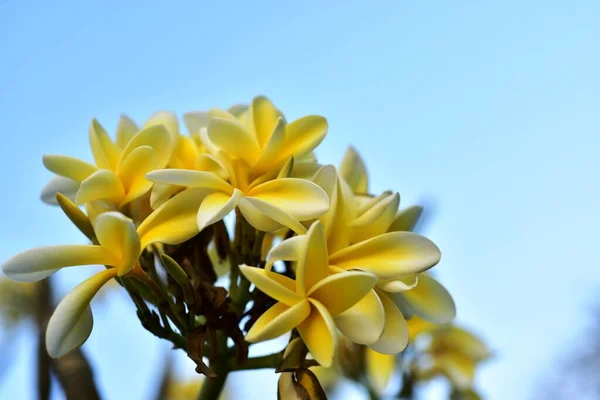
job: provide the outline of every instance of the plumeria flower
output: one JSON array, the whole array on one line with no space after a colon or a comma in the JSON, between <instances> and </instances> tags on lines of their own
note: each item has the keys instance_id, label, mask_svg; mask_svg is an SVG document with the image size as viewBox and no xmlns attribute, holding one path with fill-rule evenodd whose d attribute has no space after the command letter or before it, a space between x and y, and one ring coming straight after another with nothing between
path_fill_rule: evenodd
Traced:
<instances>
[{"instance_id":1,"label":"plumeria flower","mask_svg":"<svg viewBox=\"0 0 600 400\"><path fill-rule=\"evenodd\" d=\"M413 369L419 379L430 379L439 375L445 376L457 390L471 390L477 365L491 356L491 352L481 340L469 331L454 325L449 326L439 326L423 331L431 338L424 347L417 349L417 355L413 365Z\"/></svg>"},{"instance_id":2,"label":"plumeria flower","mask_svg":"<svg viewBox=\"0 0 600 400\"><path fill-rule=\"evenodd\" d=\"M278 302L260 317L247 334L246 339L249 343L272 339L296 328L311 354L321 365L327 367L331 366L337 346L337 331L334 319L355 304L368 293L376 282L376 277L370 273L359 271L351 271L330 275L324 231L321 222L315 222L309 229L306 235L292 237L296 259L296 280L291 279L267 269L242 266L241 270L245 277L259 289ZM271 267L274 262L283 258L275 256L269 259L267 265ZM280 248L276 255L286 249Z\"/></svg>"},{"instance_id":3,"label":"plumeria flower","mask_svg":"<svg viewBox=\"0 0 600 400\"><path fill-rule=\"evenodd\" d=\"M330 250L329 263L333 272L351 269L358 269L370 272L378 277L377 283L371 292L352 308L337 317L336 322L342 333L355 343L368 345L381 353L394 354L404 350L408 343L408 329L402 312L395 300L390 294L411 289L417 284L416 274L424 271L439 263L440 251L431 241L420 235L410 232L391 232L381 231L381 224L376 218L368 217L372 227L360 224L360 235L356 234L357 205L349 184L340 177L333 166L324 166L313 176L313 181L319 184L326 192L331 200L330 210L320 218L324 226L327 239L327 245ZM390 204L397 207L397 196L386 196L386 209ZM378 211L377 215L394 216L393 213ZM363 330L351 329L355 325L363 327ZM360 237L360 241L353 243L352 238Z\"/></svg>"},{"instance_id":4,"label":"plumeria flower","mask_svg":"<svg viewBox=\"0 0 600 400\"><path fill-rule=\"evenodd\" d=\"M189 239L198 233L197 229L186 230L179 227L190 214L185 207L191 203L193 207L197 207L189 198L197 198L197 193L189 192L176 195L170 205L165 204L154 212L136 229L132 220L117 212L105 212L98 216L94 223L94 233L99 245L69 245L42 247L28 250L14 256L3 265L3 271L11 279L22 282L31 282L45 279L62 268L74 266L97 265L104 265L108 268L85 281L76 287L61 301L48 323L46 343L49 354L53 357L60 357L82 344L92 332L93 320L89 304L98 291L113 278L127 275L144 276L137 262L143 249L155 242L177 244Z\"/></svg>"},{"instance_id":5,"label":"plumeria flower","mask_svg":"<svg viewBox=\"0 0 600 400\"><path fill-rule=\"evenodd\" d=\"M42 199L49 203L55 203L55 194L60 192L73 199L77 204L102 203L93 205L95 209L119 210L123 206L140 197L150 190L152 183L145 178L146 173L153 170L166 167L171 157L177 138L177 119L172 113L160 112L149 119L141 130L129 118L122 116L118 124L116 141L112 141L104 128L94 119L90 126L89 137L95 165L72 157L60 155L45 155L42 160L46 168L57 175L46 186L42 192Z\"/></svg>"},{"instance_id":6,"label":"plumeria flower","mask_svg":"<svg viewBox=\"0 0 600 400\"><path fill-rule=\"evenodd\" d=\"M264 97L257 97L253 101L243 124L234 114L221 110L210 110L208 126L205 131L205 145L212 154L205 154L197 163L195 169L173 169L157 170L147 174L147 178L156 184L209 189L213 192L203 200L198 211L197 225L200 230L222 219L237 207L250 224L260 231L270 232L286 227L303 234L307 229L300 223L318 217L329 209L329 200L321 188L309 181L297 178L289 178L293 164L293 157L300 157L308 153L321 142L327 131L326 119L318 116L308 116L287 124L277 109Z\"/></svg>"}]
</instances>

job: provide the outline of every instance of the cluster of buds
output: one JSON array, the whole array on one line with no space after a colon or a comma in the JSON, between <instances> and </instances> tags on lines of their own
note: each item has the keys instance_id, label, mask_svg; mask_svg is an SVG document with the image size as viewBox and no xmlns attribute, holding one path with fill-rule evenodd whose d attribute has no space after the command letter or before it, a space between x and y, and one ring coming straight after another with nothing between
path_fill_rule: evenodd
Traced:
<instances>
[{"instance_id":1,"label":"cluster of buds","mask_svg":"<svg viewBox=\"0 0 600 400\"><path fill-rule=\"evenodd\" d=\"M140 128L128 117L121 116L114 141L98 121L92 121L89 132L94 164L64 155L44 155L43 165L56 175L42 191L42 200L59 206L92 244L42 247L20 253L4 263L3 270L9 278L24 282L39 281L68 266L103 265L107 267L79 285L62 299L47 325L46 346L51 357L61 357L84 343L92 331L93 320L89 302L106 283L114 279L127 291L137 308L138 317L145 329L183 349L197 365L197 371L210 378L203 384L200 398L216 398L229 371L271 367L282 373L279 388L283 398L300 398L309 392L320 398L321 390L310 366L332 367L341 340L379 354L394 355L406 349L410 337L407 319L420 318L435 324L448 324L455 316L454 302L444 287L425 271L439 263L440 251L429 239L411 232L422 210L416 206L400 210L398 192L370 193L365 165L355 150L350 147L339 168L319 164L313 153L329 130L325 117L310 115L291 122L264 96L254 98L250 105L188 113L183 118L190 134L181 134L177 117L168 111L155 114ZM248 359L248 345L292 332L286 352Z\"/></svg>"}]
</instances>

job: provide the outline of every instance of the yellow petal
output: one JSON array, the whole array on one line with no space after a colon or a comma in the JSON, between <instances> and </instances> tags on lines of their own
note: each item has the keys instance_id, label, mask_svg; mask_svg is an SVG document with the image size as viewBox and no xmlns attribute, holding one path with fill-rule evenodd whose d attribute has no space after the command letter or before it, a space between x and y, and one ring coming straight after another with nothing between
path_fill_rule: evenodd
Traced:
<instances>
[{"instance_id":1,"label":"yellow petal","mask_svg":"<svg viewBox=\"0 0 600 400\"><path fill-rule=\"evenodd\" d=\"M36 248L24 251L14 256L3 264L3 272L11 279L20 282L31 282L41 280L48 277L58 270L65 267L102 264L108 265L117 266L119 261L113 254L100 246L88 245L66 245L62 246L52 246Z\"/></svg>"},{"instance_id":2,"label":"yellow petal","mask_svg":"<svg viewBox=\"0 0 600 400\"><path fill-rule=\"evenodd\" d=\"M350 146L347 150L342 161L340 168L340 174L350 186L355 194L364 194L368 193L368 177L365 164L364 162L354 147Z\"/></svg>"},{"instance_id":3,"label":"yellow petal","mask_svg":"<svg viewBox=\"0 0 600 400\"><path fill-rule=\"evenodd\" d=\"M175 114L169 111L159 111L152 115L145 123L141 129L144 129L155 126L164 126L169 134L172 144L175 145L176 140L179 133L179 123L177 118Z\"/></svg>"},{"instance_id":4,"label":"yellow petal","mask_svg":"<svg viewBox=\"0 0 600 400\"><path fill-rule=\"evenodd\" d=\"M121 160L125 160L130 153L137 148L143 146L149 146L154 150L157 160L157 168L164 168L167 166L176 143L167 130L163 125L154 125L149 127L144 128L134 135L128 143L122 153Z\"/></svg>"},{"instance_id":5,"label":"yellow petal","mask_svg":"<svg viewBox=\"0 0 600 400\"><path fill-rule=\"evenodd\" d=\"M156 154L152 148L148 146L140 146L133 150L123 161L119 166L117 171L117 175L121 181L127 194L121 204L125 204L147 193L152 188L152 182L148 181L145 175L156 168L157 164Z\"/></svg>"},{"instance_id":6,"label":"yellow petal","mask_svg":"<svg viewBox=\"0 0 600 400\"><path fill-rule=\"evenodd\" d=\"M75 199L77 204L84 204L96 200L109 200L119 202L125 197L125 190L120 180L115 173L109 170L103 169L95 172L82 182Z\"/></svg>"},{"instance_id":7,"label":"yellow petal","mask_svg":"<svg viewBox=\"0 0 600 400\"><path fill-rule=\"evenodd\" d=\"M161 184L165 184L212 189L228 194L232 194L234 192L232 186L214 173L201 171L176 169L163 169L150 172L146 175L149 180L155 183Z\"/></svg>"},{"instance_id":8,"label":"yellow petal","mask_svg":"<svg viewBox=\"0 0 600 400\"><path fill-rule=\"evenodd\" d=\"M49 355L54 358L61 357L83 344L89 336L92 330L93 324L93 318L89 304L100 288L116 275L116 269L108 269L97 274L82 283L76 287L64 297L55 310L48 322L46 337L46 345Z\"/></svg>"},{"instance_id":9,"label":"yellow petal","mask_svg":"<svg viewBox=\"0 0 600 400\"><path fill-rule=\"evenodd\" d=\"M291 279L287 278L282 275L267 271L263 269L241 265L240 269L244 276L260 290L272 298L285 304L291 307L303 299L303 298L290 289L291 283L285 284L280 283L280 281L292 281Z\"/></svg>"},{"instance_id":10,"label":"yellow petal","mask_svg":"<svg viewBox=\"0 0 600 400\"><path fill-rule=\"evenodd\" d=\"M422 333L427 332L431 330L436 328L436 325L429 322L417 316L414 316L407 320L407 324L409 329L409 341L413 341L416 337Z\"/></svg>"},{"instance_id":11,"label":"yellow petal","mask_svg":"<svg viewBox=\"0 0 600 400\"><path fill-rule=\"evenodd\" d=\"M198 233L197 220L197 215L200 205L204 199L212 191L202 188L192 188L184 191L178 194L166 202L146 218L138 228L137 230L141 240L141 247L144 248L150 244L156 242L175 245L190 239Z\"/></svg>"},{"instance_id":12,"label":"yellow petal","mask_svg":"<svg viewBox=\"0 0 600 400\"><path fill-rule=\"evenodd\" d=\"M419 206L411 206L399 212L391 226L389 227L388 231L392 232L395 231L413 231L421 215L422 215L423 207Z\"/></svg>"},{"instance_id":13,"label":"yellow petal","mask_svg":"<svg viewBox=\"0 0 600 400\"><path fill-rule=\"evenodd\" d=\"M396 305L383 293L379 292L379 296L383 306L385 315L385 326L382 334L378 341L370 345L371 348L376 351L385 354L395 354L404 350L408 344L409 334L407 324L402 314Z\"/></svg>"},{"instance_id":14,"label":"yellow petal","mask_svg":"<svg viewBox=\"0 0 600 400\"><path fill-rule=\"evenodd\" d=\"M432 337L431 350L435 352L449 351L458 352L473 360L478 362L489 357L491 353L486 344L472 333L456 326L450 326L435 330L431 332Z\"/></svg>"},{"instance_id":15,"label":"yellow petal","mask_svg":"<svg viewBox=\"0 0 600 400\"><path fill-rule=\"evenodd\" d=\"M156 209L159 207L176 194L180 192L186 188L175 185L161 184L153 184L151 192L150 200L150 204L152 209Z\"/></svg>"},{"instance_id":16,"label":"yellow petal","mask_svg":"<svg viewBox=\"0 0 600 400\"><path fill-rule=\"evenodd\" d=\"M198 211L197 218L198 230L201 231L206 227L222 219L235 209L239 201L243 194L238 189L234 189L233 194L230 196L221 192L216 192L208 195L201 204Z\"/></svg>"},{"instance_id":17,"label":"yellow petal","mask_svg":"<svg viewBox=\"0 0 600 400\"><path fill-rule=\"evenodd\" d=\"M279 118L274 126L272 134L269 134L270 137L263 150L260 156L252 168L252 172L253 176L258 176L265 173L271 169L281 165L286 160L280 156L285 147L285 124L282 118Z\"/></svg>"},{"instance_id":18,"label":"yellow petal","mask_svg":"<svg viewBox=\"0 0 600 400\"><path fill-rule=\"evenodd\" d=\"M389 380L395 371L396 369L396 355L391 355L379 353L369 348L365 349L365 362L367 371L367 375L374 388L381 393L386 387Z\"/></svg>"},{"instance_id":19,"label":"yellow petal","mask_svg":"<svg viewBox=\"0 0 600 400\"><path fill-rule=\"evenodd\" d=\"M300 157L314 150L321 142L327 134L328 126L326 119L321 116L312 115L303 117L288 124L286 131L285 152L281 156L285 159L290 156Z\"/></svg>"},{"instance_id":20,"label":"yellow petal","mask_svg":"<svg viewBox=\"0 0 600 400\"><path fill-rule=\"evenodd\" d=\"M314 359L321 365L325 367L331 367L337 347L337 335L335 325L333 319L324 306L315 300L310 299L312 309L310 314L297 328L300 335Z\"/></svg>"},{"instance_id":21,"label":"yellow petal","mask_svg":"<svg viewBox=\"0 0 600 400\"><path fill-rule=\"evenodd\" d=\"M280 229L283 227L288 227L298 234L302 234L306 233L306 228L296 219L288 213L269 203L259 199L248 197L242 197L238 205L239 209L248 223L258 230L266 232L272 232Z\"/></svg>"},{"instance_id":22,"label":"yellow petal","mask_svg":"<svg viewBox=\"0 0 600 400\"><path fill-rule=\"evenodd\" d=\"M418 276L414 275L406 278L400 279L390 279L388 280L382 279L377 283L377 287L386 292L397 293L407 291L416 287L418 283Z\"/></svg>"},{"instance_id":23,"label":"yellow petal","mask_svg":"<svg viewBox=\"0 0 600 400\"><path fill-rule=\"evenodd\" d=\"M361 242L339 251L330 256L330 263L344 269L359 269L373 273L382 279L405 277L426 270L438 263L441 255L439 250L435 244L423 236L409 232L392 232Z\"/></svg>"},{"instance_id":24,"label":"yellow petal","mask_svg":"<svg viewBox=\"0 0 600 400\"><path fill-rule=\"evenodd\" d=\"M70 199L74 201L76 193L80 186L80 182L60 176L54 176L44 187L41 194L41 198L45 203L50 204L56 205L56 194L60 193L64 195Z\"/></svg>"},{"instance_id":25,"label":"yellow petal","mask_svg":"<svg viewBox=\"0 0 600 400\"><path fill-rule=\"evenodd\" d=\"M306 235L298 235L284 240L275 246L268 254L265 270L270 270L275 262L280 261L291 261L296 262L301 258L306 248Z\"/></svg>"},{"instance_id":26,"label":"yellow petal","mask_svg":"<svg viewBox=\"0 0 600 400\"><path fill-rule=\"evenodd\" d=\"M128 143L139 130L139 129L136 123L126 115L121 115L117 126L116 137L116 142L118 146L122 149L126 147Z\"/></svg>"},{"instance_id":27,"label":"yellow petal","mask_svg":"<svg viewBox=\"0 0 600 400\"><path fill-rule=\"evenodd\" d=\"M122 214L117 212L106 212L97 217L94 226L94 230L99 243L103 247L112 253L120 262L118 266L118 275L123 276L129 272L134 267L137 262L141 252L140 240L133 221Z\"/></svg>"},{"instance_id":28,"label":"yellow petal","mask_svg":"<svg viewBox=\"0 0 600 400\"><path fill-rule=\"evenodd\" d=\"M278 122L278 118L280 118L281 114L272 103L269 99L264 96L258 96L253 99L251 106L251 110L253 118L253 123L259 145L262 147L269 142Z\"/></svg>"},{"instance_id":29,"label":"yellow petal","mask_svg":"<svg viewBox=\"0 0 600 400\"><path fill-rule=\"evenodd\" d=\"M255 137L236 121L219 117L215 117L210 120L207 130L208 137L212 143L225 152L234 157L242 159L249 165L253 165L258 158L260 151L258 143Z\"/></svg>"},{"instance_id":30,"label":"yellow petal","mask_svg":"<svg viewBox=\"0 0 600 400\"><path fill-rule=\"evenodd\" d=\"M196 160L194 168L199 171L211 172L226 180L229 174L225 166L215 156L208 154L201 154Z\"/></svg>"},{"instance_id":31,"label":"yellow petal","mask_svg":"<svg viewBox=\"0 0 600 400\"><path fill-rule=\"evenodd\" d=\"M112 142L112 141L107 133L100 123L95 119L93 119L89 130L89 138L92 151L97 166L102 169L108 169L112 171L116 171L120 156L120 150L116 144Z\"/></svg>"},{"instance_id":32,"label":"yellow petal","mask_svg":"<svg viewBox=\"0 0 600 400\"><path fill-rule=\"evenodd\" d=\"M476 362L458 353L447 353L434 358L434 369L438 370L448 377L454 386L460 389L467 389L471 387L475 373Z\"/></svg>"},{"instance_id":33,"label":"yellow petal","mask_svg":"<svg viewBox=\"0 0 600 400\"><path fill-rule=\"evenodd\" d=\"M368 273L356 271L349 271L332 275L316 283L309 292L308 296L318 301L325 306L333 318L354 306L368 294L374 286L377 281L377 277Z\"/></svg>"},{"instance_id":34,"label":"yellow petal","mask_svg":"<svg viewBox=\"0 0 600 400\"><path fill-rule=\"evenodd\" d=\"M409 304L416 314L428 321L435 323L447 323L452 321L456 314L456 310L454 302L447 290L436 280L425 274L420 274L417 286L409 291L402 292L402 296Z\"/></svg>"},{"instance_id":35,"label":"yellow petal","mask_svg":"<svg viewBox=\"0 0 600 400\"><path fill-rule=\"evenodd\" d=\"M259 318L248 332L246 336L246 340L251 343L263 341L272 339L282 335L292 330L308 317L311 311L311 307L308 300L304 299L290 307L281 302L277 303L268 310Z\"/></svg>"},{"instance_id":36,"label":"yellow petal","mask_svg":"<svg viewBox=\"0 0 600 400\"><path fill-rule=\"evenodd\" d=\"M199 111L197 112L189 112L184 114L183 117L184 123L185 123L189 133L194 135L198 134L202 128L206 128L208 121L208 113Z\"/></svg>"},{"instance_id":37,"label":"yellow petal","mask_svg":"<svg viewBox=\"0 0 600 400\"><path fill-rule=\"evenodd\" d=\"M400 198L398 193L394 193L384 198L353 221L350 227L351 239L351 243L357 243L369 239L387 232L390 226L394 220L399 206Z\"/></svg>"},{"instance_id":38,"label":"yellow petal","mask_svg":"<svg viewBox=\"0 0 600 400\"><path fill-rule=\"evenodd\" d=\"M329 207L329 199L324 191L317 185L312 182L306 180L294 178L282 178L263 183L251 189L247 196L264 201L284 211L300 221L304 221L318 217L328 211Z\"/></svg>"},{"instance_id":39,"label":"yellow petal","mask_svg":"<svg viewBox=\"0 0 600 400\"><path fill-rule=\"evenodd\" d=\"M58 155L43 155L43 164L48 170L60 176L80 182L87 178L97 170L95 166L86 162L73 157Z\"/></svg>"},{"instance_id":40,"label":"yellow petal","mask_svg":"<svg viewBox=\"0 0 600 400\"><path fill-rule=\"evenodd\" d=\"M341 333L353 342L360 344L368 345L376 342L380 337L383 331L385 322L385 315L383 306L381 300L373 289L355 305L348 310L340 314L335 317L335 323Z\"/></svg>"},{"instance_id":41,"label":"yellow petal","mask_svg":"<svg viewBox=\"0 0 600 400\"><path fill-rule=\"evenodd\" d=\"M330 165L325 165L316 172L311 180L320 187L322 188L330 200L330 206L328 211L319 218L323 225L327 239L329 238L333 227L336 213L337 193L337 173L334 166Z\"/></svg>"},{"instance_id":42,"label":"yellow petal","mask_svg":"<svg viewBox=\"0 0 600 400\"><path fill-rule=\"evenodd\" d=\"M328 255L324 231L321 223L318 221L311 225L306 235L306 240L305 245L296 266L296 272L297 290L299 294L303 296L311 290L313 286L327 277L329 273L328 264Z\"/></svg>"}]
</instances>

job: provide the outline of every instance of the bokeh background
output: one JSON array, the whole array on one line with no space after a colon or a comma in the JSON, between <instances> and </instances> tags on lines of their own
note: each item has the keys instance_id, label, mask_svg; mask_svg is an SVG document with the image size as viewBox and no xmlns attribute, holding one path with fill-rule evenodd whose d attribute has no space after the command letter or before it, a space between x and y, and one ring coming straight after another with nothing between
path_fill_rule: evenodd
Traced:
<instances>
[{"instance_id":1,"label":"bokeh background","mask_svg":"<svg viewBox=\"0 0 600 400\"><path fill-rule=\"evenodd\" d=\"M85 242L58 209L41 204L39 192L51 175L41 164L42 153L58 153L91 159L87 136L88 123L95 116L112 132L122 112L141 122L159 108L179 113L250 101L256 94L267 94L290 120L313 112L328 117L330 132L316 153L321 162L338 164L348 144L355 146L367 162L373 190L397 189L404 206L422 202L429 207L423 232L441 247L443 256L436 273L453 294L458 308L458 321L477 332L494 349L494 357L480 369L476 385L488 399L565 398L597 398L592 385L570 379L579 355L591 350L598 335L593 329L600 276L598 265L600 106L600 4L596 1L494 1L284 2L276 1L236 2L72 1L0 0L0 217L0 261L32 246ZM107 399L149 399L170 348L141 328L126 297L114 291L94 302L96 328L84 348L94 365L97 383ZM34 399L34 351L32 327L26 324L1 348L0 398ZM245 398L275 399L275 374L263 371L235 375L232 386L244 385ZM57 297L93 271L85 268L60 271L54 281ZM193 369L181 354L175 366L182 375L193 377ZM433 389L424 396L435 400L439 394ZM566 390L583 397L563 397Z\"/></svg>"}]
</instances>

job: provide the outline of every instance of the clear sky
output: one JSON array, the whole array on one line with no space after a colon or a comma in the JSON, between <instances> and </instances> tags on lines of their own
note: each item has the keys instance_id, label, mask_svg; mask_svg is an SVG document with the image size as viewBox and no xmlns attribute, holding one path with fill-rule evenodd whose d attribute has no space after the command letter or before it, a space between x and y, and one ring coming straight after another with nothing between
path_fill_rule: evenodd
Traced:
<instances>
[{"instance_id":1,"label":"clear sky","mask_svg":"<svg viewBox=\"0 0 600 400\"><path fill-rule=\"evenodd\" d=\"M596 1L476 1L292 2L161 2L0 0L0 182L4 189L0 201L0 261L33 246L84 241L58 210L41 204L38 192L51 175L41 166L42 153L57 153L92 159L86 136L89 123L94 116L112 131L121 112L141 122L159 108L180 113L248 101L257 94L267 94L291 119L314 112L328 117L330 132L316 153L322 162L338 163L348 143L354 145L366 160L374 190L399 190L405 207L423 198L434 205L425 233L442 248L442 261L436 270L457 301L458 321L478 331L496 351L496 358L482 369L477 384L490 399L526 398L533 395L552 365L577 334L600 280L597 257L599 214L600 78L600 4ZM124 298L108 296L96 304L96 327L86 348L93 359L101 388L109 399L146 399L156 376L152 375L168 348L142 329ZM17 362L0 386L0 399L18 393L30 399L32 346L24 339L15 344ZM58 273L61 289L66 290L92 271L88 269ZM275 398L273 386L262 399Z\"/></svg>"}]
</instances>

